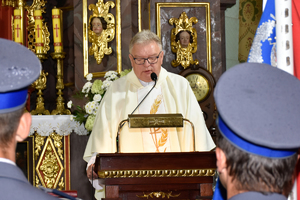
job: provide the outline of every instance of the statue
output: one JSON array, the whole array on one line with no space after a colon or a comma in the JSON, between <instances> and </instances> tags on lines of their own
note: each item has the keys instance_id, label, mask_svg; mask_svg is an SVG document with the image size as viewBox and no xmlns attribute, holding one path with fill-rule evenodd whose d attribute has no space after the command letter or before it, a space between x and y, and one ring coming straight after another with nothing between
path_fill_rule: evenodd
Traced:
<instances>
[{"instance_id":1,"label":"statue","mask_svg":"<svg viewBox=\"0 0 300 200\"><path fill-rule=\"evenodd\" d=\"M89 54L94 56L97 62L97 64L101 64L104 55L110 55L112 52L112 48L108 46L108 42L110 42L114 39L115 33L115 20L114 16L110 13L108 13L110 5L112 8L115 6L114 2L110 1L104 4L102 0L98 0L98 3L89 5L89 10L93 10L93 15L90 16L89 21L89 28L88 32L89 40L92 44L89 48Z\"/></svg>"},{"instance_id":2,"label":"statue","mask_svg":"<svg viewBox=\"0 0 300 200\"><path fill-rule=\"evenodd\" d=\"M177 54L176 55L176 60L173 60L171 63L173 67L176 67L180 65L185 69L191 65L198 65L199 63L198 59L193 60L193 55L197 50L197 34L196 29L192 27L192 23L197 23L198 19L194 17L188 19L186 13L184 12L180 15L180 19L172 18L168 21L171 25L175 24L175 28L172 29L171 34L171 44L172 52Z\"/></svg>"}]
</instances>

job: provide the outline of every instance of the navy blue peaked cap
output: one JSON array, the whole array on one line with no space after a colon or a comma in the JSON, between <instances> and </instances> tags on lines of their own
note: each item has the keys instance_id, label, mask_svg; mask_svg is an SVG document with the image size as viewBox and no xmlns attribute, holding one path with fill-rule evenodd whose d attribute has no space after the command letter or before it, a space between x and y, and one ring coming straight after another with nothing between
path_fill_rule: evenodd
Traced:
<instances>
[{"instance_id":1,"label":"navy blue peaked cap","mask_svg":"<svg viewBox=\"0 0 300 200\"><path fill-rule=\"evenodd\" d=\"M25 47L13 41L8 40L0 38L0 97L0 113L7 113L21 108L25 105L27 98L27 92L28 86L32 84L39 76L41 71L41 64L39 60L35 54L31 51Z\"/></svg>"},{"instance_id":2,"label":"navy blue peaked cap","mask_svg":"<svg viewBox=\"0 0 300 200\"><path fill-rule=\"evenodd\" d=\"M243 63L235 66L224 73L220 78L216 86L214 93L215 100L218 112L218 127L222 135L230 141L235 146L247 152L266 157L277 158L282 158L290 156L297 152L300 145L300 81L295 77L279 69L266 64L256 63Z\"/></svg>"}]
</instances>

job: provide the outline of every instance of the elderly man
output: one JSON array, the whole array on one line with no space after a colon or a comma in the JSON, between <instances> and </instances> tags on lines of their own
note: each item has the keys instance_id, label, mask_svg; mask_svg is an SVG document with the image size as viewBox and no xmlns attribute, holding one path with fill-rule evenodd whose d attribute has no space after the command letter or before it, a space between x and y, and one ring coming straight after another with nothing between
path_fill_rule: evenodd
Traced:
<instances>
[{"instance_id":1,"label":"elderly man","mask_svg":"<svg viewBox=\"0 0 300 200\"><path fill-rule=\"evenodd\" d=\"M286 200L293 185L295 167L298 159L297 152L300 146L300 81L293 76L281 70L266 64L250 63L244 63L233 67L222 75L217 84L214 94L219 115L218 118L218 128L220 133L217 137L217 146L216 150L217 166L220 181L227 190L227 195L225 198L232 200L246 200L250 199L265 200ZM220 199L219 192L218 186L214 196L215 200Z\"/></svg>"},{"instance_id":2,"label":"elderly man","mask_svg":"<svg viewBox=\"0 0 300 200\"><path fill-rule=\"evenodd\" d=\"M95 155L98 153L112 153L116 152L116 139L119 123L123 120L128 118L128 114L134 113L145 114L182 113L183 117L192 121L195 126L195 135L196 139L195 144L197 151L208 151L213 149L215 145L205 124L202 112L187 80L181 76L168 72L161 67L164 54L159 36L148 30L137 33L132 39L129 48L130 55L129 56L133 70L126 76L114 81L106 93L102 101L96 117L94 127L88 142L84 155L84 159L89 165L87 172L88 178L97 177L97 175L92 173L91 167L93 166ZM191 127L187 122L183 128L153 129L154 128L130 129L126 123L122 128L119 140L121 148L121 152L174 152L193 151L193 136ZM155 87L135 112L136 107L142 100L155 84L151 77L153 72L158 76Z\"/></svg>"},{"instance_id":3,"label":"elderly man","mask_svg":"<svg viewBox=\"0 0 300 200\"><path fill-rule=\"evenodd\" d=\"M0 77L0 154L0 187L1 199L6 200L16 199L33 200L48 200L57 199L32 186L22 172L16 165L16 161L15 152L17 144L27 138L29 134L31 123L31 116L29 112L24 112L27 95L28 86L38 78L41 70L41 65L39 60L34 53L33 53L25 47L15 42L3 39L0 38L0 66L1 70Z\"/></svg>"}]
</instances>

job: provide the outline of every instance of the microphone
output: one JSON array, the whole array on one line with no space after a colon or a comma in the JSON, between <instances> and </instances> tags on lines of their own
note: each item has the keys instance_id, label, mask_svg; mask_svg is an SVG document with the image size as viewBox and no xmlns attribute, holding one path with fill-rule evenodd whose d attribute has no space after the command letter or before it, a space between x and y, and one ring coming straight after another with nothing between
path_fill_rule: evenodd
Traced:
<instances>
[{"instance_id":1,"label":"microphone","mask_svg":"<svg viewBox=\"0 0 300 200\"><path fill-rule=\"evenodd\" d=\"M142 100L133 111L131 114L133 114L136 110L141 104L149 94L154 88L156 85L157 80L157 76L156 73L152 72L151 74L151 78L154 82L155 80L155 83L151 89L145 96ZM119 131L118 131L116 139L117 151L118 153L119 151ZM119 128L119 130L122 128L126 121L122 122L124 123L120 122L122 123Z\"/></svg>"},{"instance_id":2,"label":"microphone","mask_svg":"<svg viewBox=\"0 0 300 200\"><path fill-rule=\"evenodd\" d=\"M156 84L157 77L156 73L152 72L151 74L151 78L154 82L155 81Z\"/></svg>"},{"instance_id":3,"label":"microphone","mask_svg":"<svg viewBox=\"0 0 300 200\"><path fill-rule=\"evenodd\" d=\"M156 85L157 77L156 73L152 72L151 75L151 79L156 82L155 83L154 85L151 89L145 96L142 100L133 111L131 114L133 114L136 110L141 104L149 94L154 88Z\"/></svg>"}]
</instances>

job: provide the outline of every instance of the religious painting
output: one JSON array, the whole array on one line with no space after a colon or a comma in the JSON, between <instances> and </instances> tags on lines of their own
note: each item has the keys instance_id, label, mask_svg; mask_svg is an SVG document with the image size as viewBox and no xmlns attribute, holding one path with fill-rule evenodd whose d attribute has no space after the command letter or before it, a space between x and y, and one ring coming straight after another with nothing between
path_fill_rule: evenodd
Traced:
<instances>
[{"instance_id":1,"label":"religious painting","mask_svg":"<svg viewBox=\"0 0 300 200\"><path fill-rule=\"evenodd\" d=\"M107 71L114 71L121 72L121 56L120 37L121 33L120 28L120 0L111 1L99 0L97 2L94 0L83 0L83 42L84 72L84 76L92 72L93 77L103 77Z\"/></svg>"},{"instance_id":2,"label":"religious painting","mask_svg":"<svg viewBox=\"0 0 300 200\"><path fill-rule=\"evenodd\" d=\"M173 31L173 37L172 34L172 30L177 29L173 19L173 24L168 23L172 18L180 20L185 18L189 20L192 20L192 26L190 32L192 39L189 43L191 54L188 55L193 57L193 61L189 60L192 62L198 63L199 66L206 69L212 73L211 44L211 16L210 18L211 11L209 2L192 2L180 3L176 2L168 3L157 2L156 0L150 0L149 3L139 0L139 9L138 22L139 30L145 29L149 29L157 34L161 39L164 52L164 60L162 66L169 71L178 74L185 68L180 65L176 67L172 66L172 62L177 60L177 52L174 52L176 44L172 43L172 38L176 43L176 37ZM144 10L149 10L149 13L141 12ZM155 8L155 12L151 12L153 6ZM185 29L189 28L181 28Z\"/></svg>"},{"instance_id":3,"label":"religious painting","mask_svg":"<svg viewBox=\"0 0 300 200\"><path fill-rule=\"evenodd\" d=\"M22 171L27 178L30 183L33 184L33 150L32 137L28 137L26 140L17 143L16 154L16 164Z\"/></svg>"}]
</instances>

